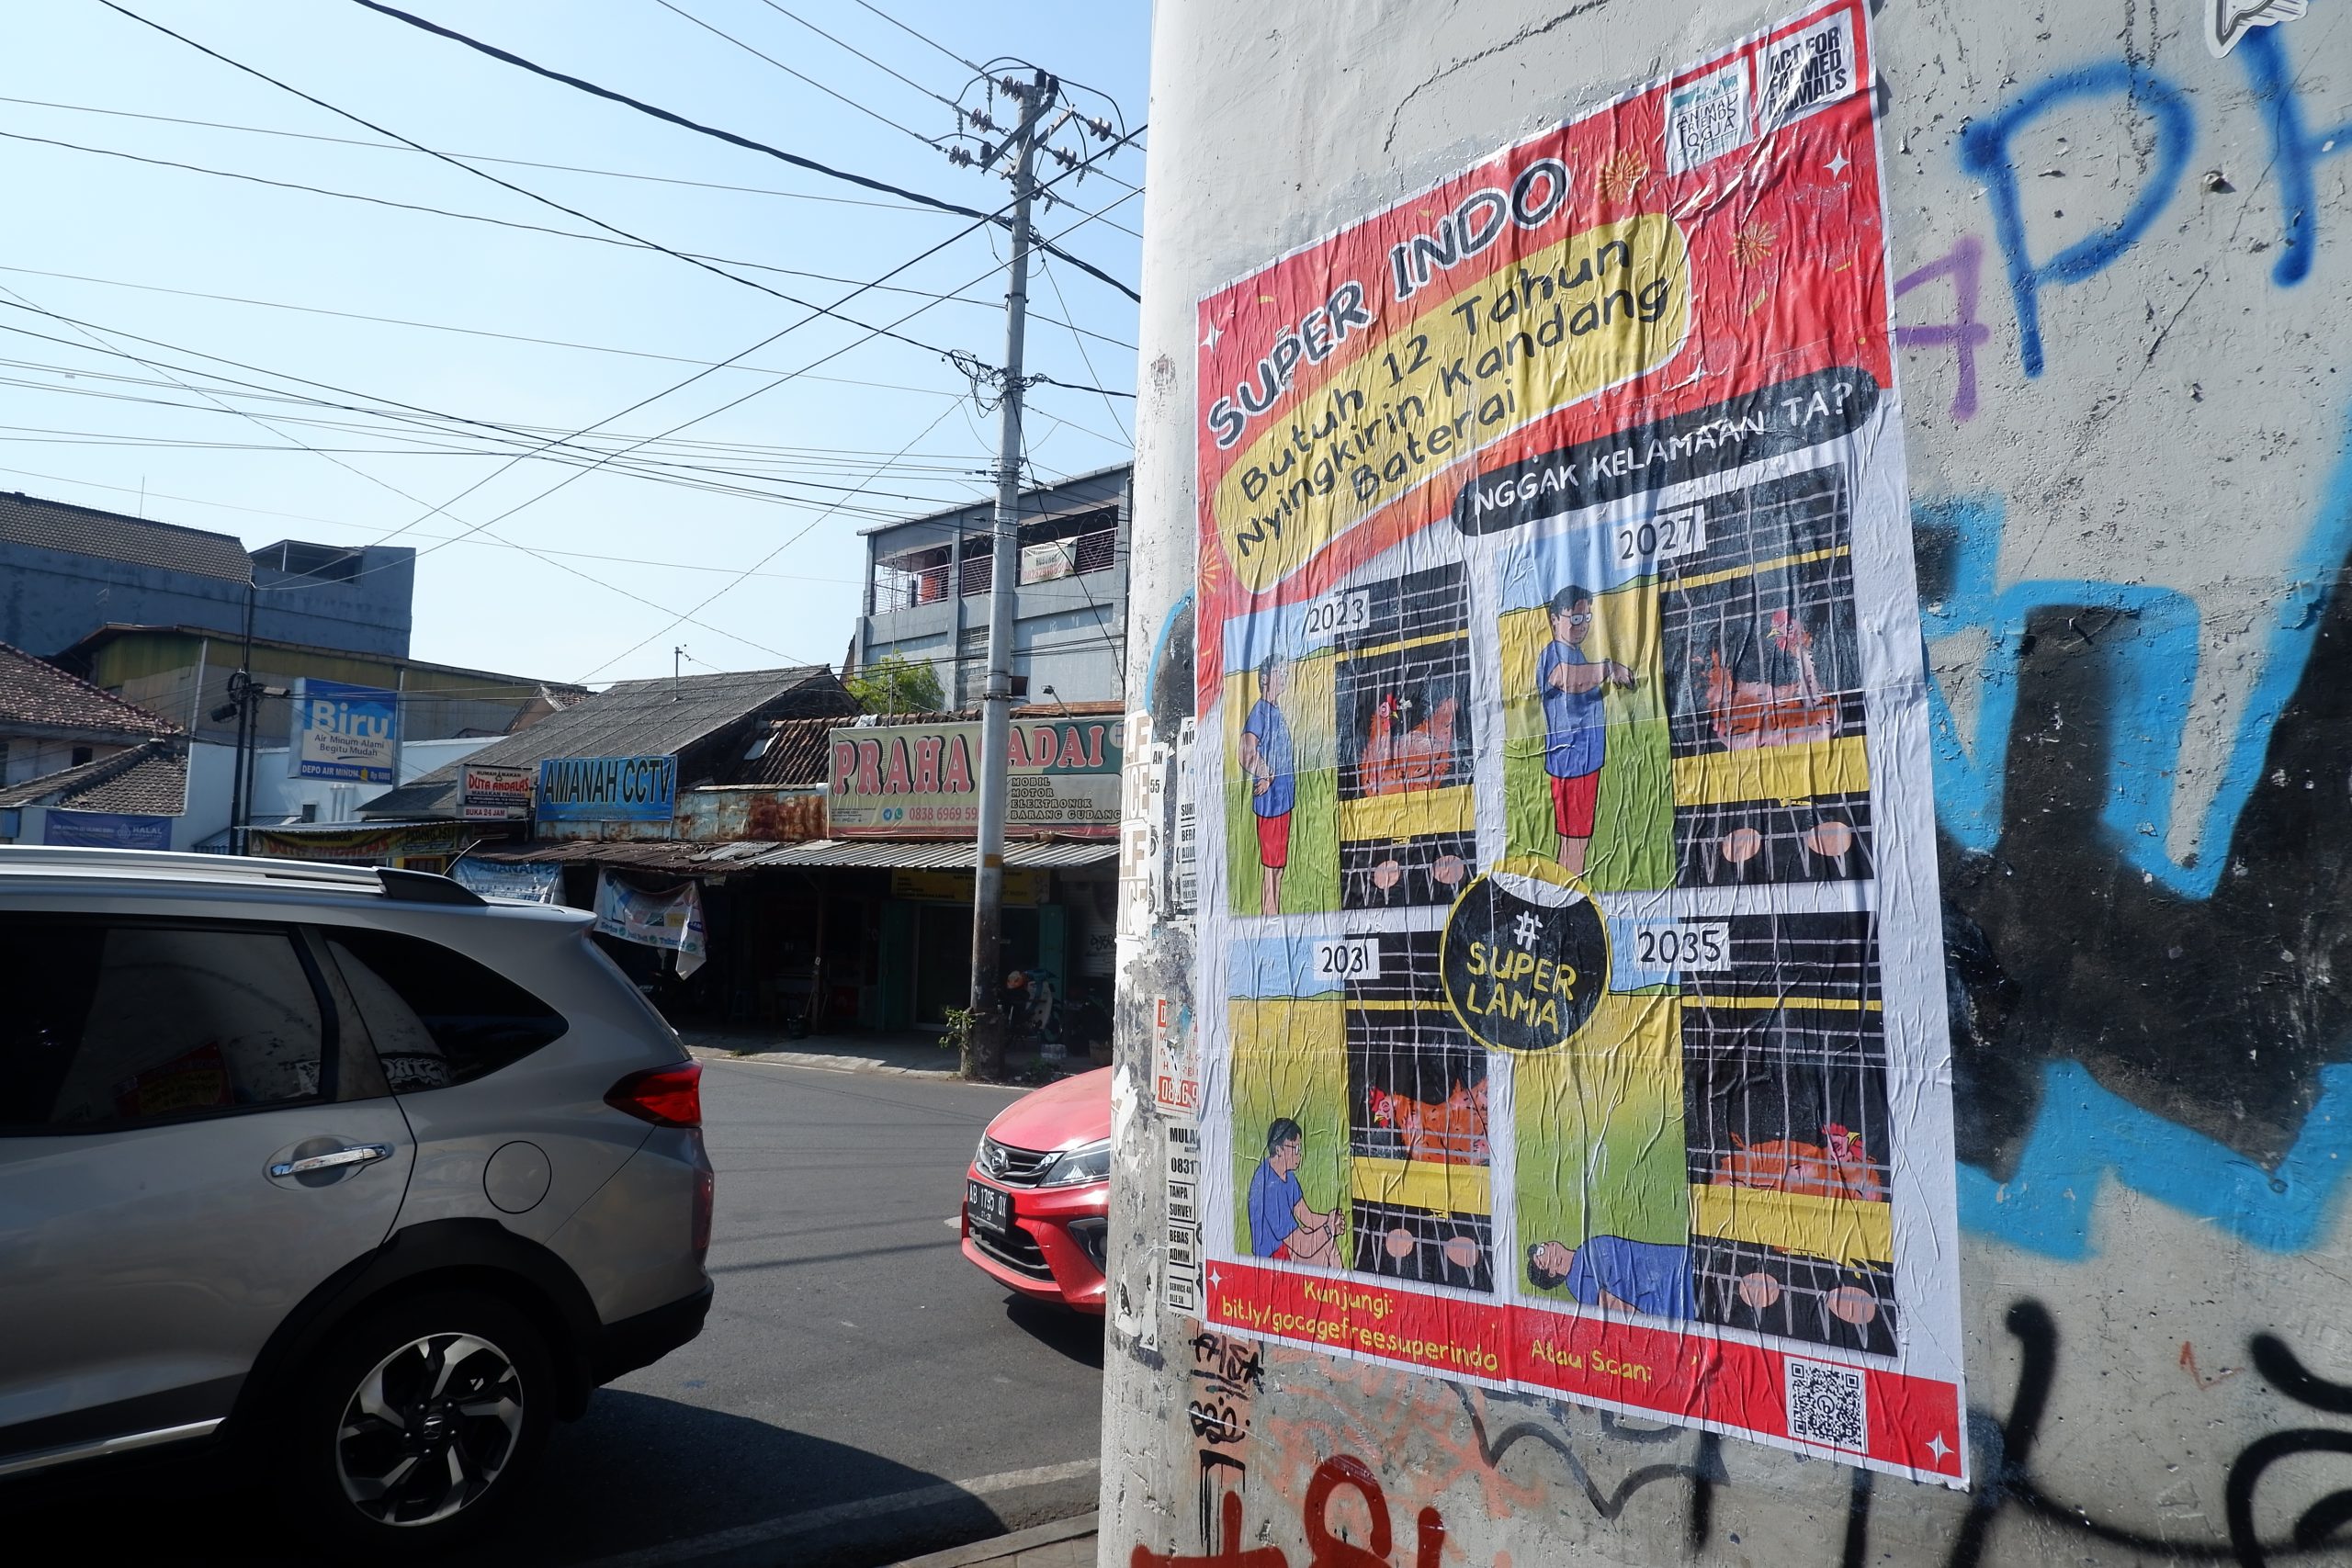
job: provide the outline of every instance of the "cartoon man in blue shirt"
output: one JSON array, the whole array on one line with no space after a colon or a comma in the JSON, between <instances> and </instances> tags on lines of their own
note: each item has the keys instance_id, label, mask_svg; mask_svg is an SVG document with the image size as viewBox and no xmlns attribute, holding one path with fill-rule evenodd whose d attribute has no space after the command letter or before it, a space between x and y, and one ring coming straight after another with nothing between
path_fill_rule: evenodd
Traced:
<instances>
[{"instance_id":1,"label":"cartoon man in blue shirt","mask_svg":"<svg viewBox=\"0 0 2352 1568\"><path fill-rule=\"evenodd\" d=\"M1278 703L1287 689L1290 664L1277 655L1261 663L1257 672L1260 694L1244 725L1239 746L1239 761L1244 777L1249 780L1261 867L1261 913L1270 917L1280 913L1280 886L1288 858L1292 813L1295 804L1295 761L1290 728Z\"/></svg>"},{"instance_id":2,"label":"cartoon man in blue shirt","mask_svg":"<svg viewBox=\"0 0 2352 1568\"><path fill-rule=\"evenodd\" d=\"M1316 1212L1306 1201L1296 1174L1303 1157L1303 1132L1297 1122L1283 1117L1270 1123L1265 1155L1251 1179L1249 1194L1250 1246L1253 1256L1338 1268L1337 1212Z\"/></svg>"},{"instance_id":3,"label":"cartoon man in blue shirt","mask_svg":"<svg viewBox=\"0 0 2352 1568\"><path fill-rule=\"evenodd\" d=\"M1582 1304L1674 1320L1689 1320L1698 1315L1687 1246L1641 1242L1611 1235L1595 1235L1576 1248L1558 1241L1538 1242L1528 1248L1528 1279L1536 1289L1565 1289Z\"/></svg>"},{"instance_id":4,"label":"cartoon man in blue shirt","mask_svg":"<svg viewBox=\"0 0 2352 1568\"><path fill-rule=\"evenodd\" d=\"M1545 765L1553 803L1559 864L1572 876L1582 877L1594 827L1600 778L1607 749L1604 687L1611 683L1631 691L1634 679L1629 667L1611 660L1590 660L1581 649L1593 620L1593 595L1586 588L1573 583L1555 592L1548 606L1553 638L1540 655L1535 677L1546 726Z\"/></svg>"}]
</instances>

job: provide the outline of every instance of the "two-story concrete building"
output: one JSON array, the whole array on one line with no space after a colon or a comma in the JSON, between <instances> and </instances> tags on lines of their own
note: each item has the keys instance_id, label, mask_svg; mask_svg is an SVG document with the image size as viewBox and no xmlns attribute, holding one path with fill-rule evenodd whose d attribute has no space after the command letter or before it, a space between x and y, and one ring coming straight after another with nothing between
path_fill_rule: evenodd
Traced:
<instances>
[{"instance_id":1,"label":"two-story concrete building","mask_svg":"<svg viewBox=\"0 0 2352 1568\"><path fill-rule=\"evenodd\" d=\"M1030 703L1122 701L1131 465L1123 464L1024 491L1021 497L1020 560L1014 623L1013 694ZM867 528L865 600L851 649L856 669L865 669L892 654L933 666L949 706L967 707L984 696L991 606L992 501Z\"/></svg>"},{"instance_id":2,"label":"two-story concrete building","mask_svg":"<svg viewBox=\"0 0 2352 1568\"><path fill-rule=\"evenodd\" d=\"M178 626L242 636L251 597L253 630L259 638L398 659L409 654L415 551L404 547L326 545L286 540L251 552L234 536L6 491L0 494L0 640L47 659L108 625Z\"/></svg>"}]
</instances>

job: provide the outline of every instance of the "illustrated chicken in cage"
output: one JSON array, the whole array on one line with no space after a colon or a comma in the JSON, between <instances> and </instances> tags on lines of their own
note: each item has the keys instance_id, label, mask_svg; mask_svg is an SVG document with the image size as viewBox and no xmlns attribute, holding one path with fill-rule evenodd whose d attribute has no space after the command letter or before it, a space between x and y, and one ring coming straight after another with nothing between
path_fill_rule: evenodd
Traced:
<instances>
[{"instance_id":1,"label":"illustrated chicken in cage","mask_svg":"<svg viewBox=\"0 0 2352 1568\"><path fill-rule=\"evenodd\" d=\"M1491 1292L1492 1225L1486 1170L1490 1159L1487 1052L1467 1035L1444 1004L1437 975L1438 932L1383 934L1377 974L1348 982L1346 1026L1351 1170L1355 1190L1351 1208L1351 1266L1362 1272Z\"/></svg>"},{"instance_id":2,"label":"illustrated chicken in cage","mask_svg":"<svg viewBox=\"0 0 2352 1568\"><path fill-rule=\"evenodd\" d=\"M1460 565L1445 565L1353 590L1363 603L1355 625L1339 637L1334 688L1342 908L1368 908L1446 903L1476 872L1476 850L1469 801L1474 757L1466 578Z\"/></svg>"},{"instance_id":3,"label":"illustrated chicken in cage","mask_svg":"<svg viewBox=\"0 0 2352 1568\"><path fill-rule=\"evenodd\" d=\"M1895 1303L1891 1255L1889 1116L1874 922L1868 913L1737 916L1729 922L1730 968L1719 975L1685 977L1681 1005L1688 1173L1698 1214L1737 1228L1738 1236L1693 1235L1692 1273L1699 1315L1710 1321L1856 1349L1892 1349Z\"/></svg>"}]
</instances>

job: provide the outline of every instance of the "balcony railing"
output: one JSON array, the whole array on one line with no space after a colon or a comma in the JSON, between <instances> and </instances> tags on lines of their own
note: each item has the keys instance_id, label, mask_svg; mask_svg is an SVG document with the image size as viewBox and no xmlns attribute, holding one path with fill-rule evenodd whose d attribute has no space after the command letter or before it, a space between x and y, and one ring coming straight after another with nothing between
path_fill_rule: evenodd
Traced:
<instances>
[{"instance_id":1,"label":"balcony railing","mask_svg":"<svg viewBox=\"0 0 2352 1568\"><path fill-rule=\"evenodd\" d=\"M874 614L888 614L945 601L955 566L944 564L911 570L877 565L874 577ZM1117 562L1117 529L1104 528L1057 542L1067 549L1069 567L1056 571L1050 562L1034 562L1023 571L1024 581L1048 581L1066 575L1088 575L1111 570ZM963 597L982 595L990 592L992 562L983 549L970 547L961 564L958 586Z\"/></svg>"}]
</instances>

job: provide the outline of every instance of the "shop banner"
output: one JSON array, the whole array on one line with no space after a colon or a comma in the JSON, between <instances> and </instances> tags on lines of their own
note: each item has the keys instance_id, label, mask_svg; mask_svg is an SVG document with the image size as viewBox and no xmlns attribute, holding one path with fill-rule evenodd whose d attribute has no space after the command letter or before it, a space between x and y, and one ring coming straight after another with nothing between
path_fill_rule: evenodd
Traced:
<instances>
[{"instance_id":1,"label":"shop banner","mask_svg":"<svg viewBox=\"0 0 2352 1568\"><path fill-rule=\"evenodd\" d=\"M536 808L540 822L603 821L670 822L675 811L676 758L668 754L638 756L548 759L539 764Z\"/></svg>"},{"instance_id":2,"label":"shop banner","mask_svg":"<svg viewBox=\"0 0 2352 1568\"><path fill-rule=\"evenodd\" d=\"M292 776L390 784L397 783L399 693L305 677L297 681L290 707L292 732L289 741Z\"/></svg>"},{"instance_id":3,"label":"shop banner","mask_svg":"<svg viewBox=\"0 0 2352 1568\"><path fill-rule=\"evenodd\" d=\"M520 820L529 816L534 795L534 774L528 768L461 763L460 818L466 820Z\"/></svg>"},{"instance_id":4,"label":"shop banner","mask_svg":"<svg viewBox=\"0 0 2352 1568\"><path fill-rule=\"evenodd\" d=\"M969 870L900 870L890 873L890 897L894 899L916 902L939 902L970 906L975 897L974 873ZM1046 874L1029 868L1007 868L1002 874L1001 903L1011 906L1034 906L1043 902Z\"/></svg>"},{"instance_id":5,"label":"shop banner","mask_svg":"<svg viewBox=\"0 0 2352 1568\"><path fill-rule=\"evenodd\" d=\"M976 839L980 725L977 723L849 727L831 730L826 833L831 838ZM1114 839L1119 831L1123 727L1116 717L1072 717L1055 721L1018 720L1010 727L1008 747L1007 831L1016 836L1049 833L1071 837Z\"/></svg>"},{"instance_id":6,"label":"shop banner","mask_svg":"<svg viewBox=\"0 0 2352 1568\"><path fill-rule=\"evenodd\" d=\"M44 813L42 843L46 845L163 851L170 850L174 817L91 812L52 807Z\"/></svg>"},{"instance_id":7,"label":"shop banner","mask_svg":"<svg viewBox=\"0 0 2352 1568\"><path fill-rule=\"evenodd\" d=\"M1658 1418L1956 1487L1967 1483L1951 1091L1928 738L1865 6L1838 0L1559 126L1209 295L1199 305L1198 995L1205 1319L1222 1328Z\"/></svg>"},{"instance_id":8,"label":"shop banner","mask_svg":"<svg viewBox=\"0 0 2352 1568\"><path fill-rule=\"evenodd\" d=\"M409 859L461 853L480 838L479 831L455 822L405 827L361 827L345 829L274 831L255 827L250 833L251 854L272 858L360 864L390 864Z\"/></svg>"},{"instance_id":9,"label":"shop banner","mask_svg":"<svg viewBox=\"0 0 2352 1568\"><path fill-rule=\"evenodd\" d=\"M560 864L492 862L467 857L456 861L448 874L465 887L484 897L551 904L561 901L562 868Z\"/></svg>"},{"instance_id":10,"label":"shop banner","mask_svg":"<svg viewBox=\"0 0 2352 1568\"><path fill-rule=\"evenodd\" d=\"M597 883L594 930L624 941L676 952L676 972L682 978L693 975L706 960L705 930L698 884L691 880L668 893L647 893L623 884L607 870L600 869Z\"/></svg>"}]
</instances>

